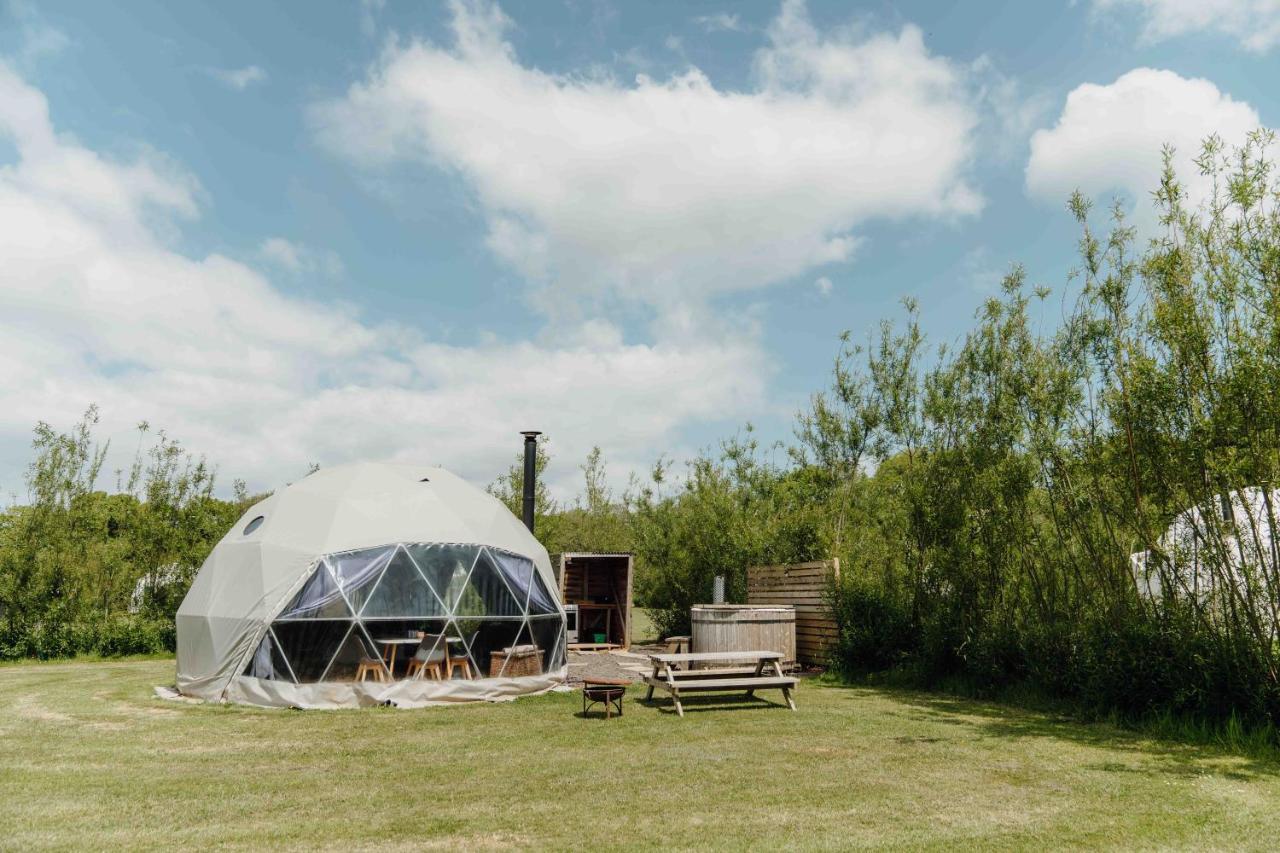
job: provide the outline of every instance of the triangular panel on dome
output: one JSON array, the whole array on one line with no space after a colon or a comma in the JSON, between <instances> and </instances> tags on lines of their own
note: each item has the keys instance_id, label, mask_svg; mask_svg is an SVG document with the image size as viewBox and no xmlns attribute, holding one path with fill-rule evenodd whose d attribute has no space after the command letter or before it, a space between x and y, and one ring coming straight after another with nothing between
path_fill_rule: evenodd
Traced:
<instances>
[{"instance_id":1,"label":"triangular panel on dome","mask_svg":"<svg viewBox=\"0 0 1280 853\"><path fill-rule=\"evenodd\" d=\"M357 622L352 627L333 658L321 680L328 681L354 681L360 664L364 661L375 661L380 665L383 672L387 673L386 665L373 642L369 637L361 624Z\"/></svg>"},{"instance_id":2,"label":"triangular panel on dome","mask_svg":"<svg viewBox=\"0 0 1280 853\"><path fill-rule=\"evenodd\" d=\"M322 560L302 588L279 615L277 619L350 619L353 615L340 588L326 562Z\"/></svg>"},{"instance_id":3,"label":"triangular panel on dome","mask_svg":"<svg viewBox=\"0 0 1280 853\"><path fill-rule=\"evenodd\" d=\"M531 618L528 623L533 644L541 650L543 672L555 671L564 665L563 620L557 615L538 618Z\"/></svg>"},{"instance_id":4,"label":"triangular panel on dome","mask_svg":"<svg viewBox=\"0 0 1280 853\"><path fill-rule=\"evenodd\" d=\"M467 580L465 588L458 598L454 609L458 617L504 616L514 617L523 616L525 602L517 599L496 566L488 548L481 550Z\"/></svg>"},{"instance_id":5,"label":"triangular panel on dome","mask_svg":"<svg viewBox=\"0 0 1280 853\"><path fill-rule=\"evenodd\" d=\"M335 654L346 638L353 624L350 620L329 620L292 621L278 621L272 625L279 647L298 682L305 683L320 681Z\"/></svg>"},{"instance_id":6,"label":"triangular panel on dome","mask_svg":"<svg viewBox=\"0 0 1280 853\"><path fill-rule=\"evenodd\" d=\"M361 613L361 618L436 618L446 615L446 609L442 601L431 588L405 549L401 547L396 549L378 583L364 604Z\"/></svg>"},{"instance_id":7,"label":"triangular panel on dome","mask_svg":"<svg viewBox=\"0 0 1280 853\"><path fill-rule=\"evenodd\" d=\"M514 645L519 631L523 625L521 621L513 619L497 620L459 619L456 623L458 633L464 638L472 658L477 668L477 677L485 677L496 676L498 671L493 665L495 658L493 653L507 647ZM502 657L499 653L496 660L499 669L502 663Z\"/></svg>"},{"instance_id":8,"label":"triangular panel on dome","mask_svg":"<svg viewBox=\"0 0 1280 853\"><path fill-rule=\"evenodd\" d=\"M485 674L479 666L484 662L472 653L472 646L478 644L481 627L479 623L473 620L462 620L458 622L450 622L445 632L445 648L448 660L446 671L451 674L447 677L464 678L478 678Z\"/></svg>"},{"instance_id":9,"label":"triangular panel on dome","mask_svg":"<svg viewBox=\"0 0 1280 853\"><path fill-rule=\"evenodd\" d=\"M495 674L499 677L514 677L535 674L534 670L540 673L542 668L531 654L536 648L530 633L528 622L522 623L514 640L508 645L497 650L499 659L493 662L499 665Z\"/></svg>"},{"instance_id":10,"label":"triangular panel on dome","mask_svg":"<svg viewBox=\"0 0 1280 853\"><path fill-rule=\"evenodd\" d=\"M522 612L528 600L530 583L534 570L533 562L525 557L500 550L496 548L485 549L493 560L495 565L517 598Z\"/></svg>"},{"instance_id":11,"label":"triangular panel on dome","mask_svg":"<svg viewBox=\"0 0 1280 853\"><path fill-rule=\"evenodd\" d=\"M288 664L271 630L268 629L255 652L251 657L244 671L244 675L256 678L286 681L296 681Z\"/></svg>"},{"instance_id":12,"label":"triangular panel on dome","mask_svg":"<svg viewBox=\"0 0 1280 853\"><path fill-rule=\"evenodd\" d=\"M480 550L476 545L414 543L406 546L408 552L432 588L451 612L466 586L466 580Z\"/></svg>"},{"instance_id":13,"label":"triangular panel on dome","mask_svg":"<svg viewBox=\"0 0 1280 853\"><path fill-rule=\"evenodd\" d=\"M499 569L523 603L527 602L527 611L530 615L559 614L555 597L550 593L540 574L536 572L533 562L525 556L509 553L495 548L487 549L492 555Z\"/></svg>"},{"instance_id":14,"label":"triangular panel on dome","mask_svg":"<svg viewBox=\"0 0 1280 853\"><path fill-rule=\"evenodd\" d=\"M352 608L358 613L374 590L378 580L391 558L396 552L396 546L392 546L355 550L331 555L327 558L342 590L350 602Z\"/></svg>"},{"instance_id":15,"label":"triangular panel on dome","mask_svg":"<svg viewBox=\"0 0 1280 853\"><path fill-rule=\"evenodd\" d=\"M541 614L558 614L558 610L554 596L549 592L542 578L538 573L534 571L528 606L528 611L531 616Z\"/></svg>"}]
</instances>

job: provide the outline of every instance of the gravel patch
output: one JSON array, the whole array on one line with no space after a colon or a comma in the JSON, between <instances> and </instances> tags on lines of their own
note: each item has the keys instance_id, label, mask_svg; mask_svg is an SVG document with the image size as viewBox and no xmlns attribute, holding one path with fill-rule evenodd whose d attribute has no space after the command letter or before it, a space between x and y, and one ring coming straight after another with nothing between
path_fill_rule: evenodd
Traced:
<instances>
[{"instance_id":1,"label":"gravel patch","mask_svg":"<svg viewBox=\"0 0 1280 853\"><path fill-rule=\"evenodd\" d=\"M576 686L585 678L600 678L629 679L634 682L640 682L644 675L652 670L647 656L652 653L659 653L665 650L665 645L642 646L633 644L629 652L617 650L609 651L567 651L568 673L568 684Z\"/></svg>"}]
</instances>

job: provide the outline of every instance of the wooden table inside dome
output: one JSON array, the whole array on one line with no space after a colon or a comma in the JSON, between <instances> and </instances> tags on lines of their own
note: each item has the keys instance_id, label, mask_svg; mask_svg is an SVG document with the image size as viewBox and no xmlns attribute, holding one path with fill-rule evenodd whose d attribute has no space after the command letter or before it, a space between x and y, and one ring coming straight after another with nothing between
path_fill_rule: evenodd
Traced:
<instances>
[{"instance_id":1,"label":"wooden table inside dome","mask_svg":"<svg viewBox=\"0 0 1280 853\"><path fill-rule=\"evenodd\" d=\"M655 687L666 690L670 694L679 717L685 716L680 694L696 692L730 692L745 691L747 697L752 697L757 689L780 689L790 710L797 710L790 691L798 684L797 678L783 675L781 664L784 654L772 651L742 651L669 654L652 654L653 672L644 679L649 687L644 701L651 701ZM676 665L684 665L707 662L731 665L697 669L676 669Z\"/></svg>"},{"instance_id":2,"label":"wooden table inside dome","mask_svg":"<svg viewBox=\"0 0 1280 853\"><path fill-rule=\"evenodd\" d=\"M378 638L375 642L382 645L383 649L382 657L388 668L389 675L394 679L397 651L401 645L412 645L416 647L422 642L421 638L415 637L411 638L403 637L390 637L388 638Z\"/></svg>"},{"instance_id":3,"label":"wooden table inside dome","mask_svg":"<svg viewBox=\"0 0 1280 853\"><path fill-rule=\"evenodd\" d=\"M382 657L392 678L395 678L395 669L398 647L413 645L416 649L422 642L422 637L390 637L388 638L378 638L374 641L383 647ZM456 645L462 645L462 639L454 636L445 637L447 647L451 648Z\"/></svg>"}]
</instances>

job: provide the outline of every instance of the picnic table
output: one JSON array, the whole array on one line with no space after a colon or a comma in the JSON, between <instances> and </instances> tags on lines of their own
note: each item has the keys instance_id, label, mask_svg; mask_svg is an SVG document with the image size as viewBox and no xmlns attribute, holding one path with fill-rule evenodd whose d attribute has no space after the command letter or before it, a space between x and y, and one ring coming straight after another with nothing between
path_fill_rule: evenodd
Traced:
<instances>
[{"instance_id":1,"label":"picnic table","mask_svg":"<svg viewBox=\"0 0 1280 853\"><path fill-rule=\"evenodd\" d=\"M749 698L759 689L780 689L791 711L797 710L790 692L797 684L797 679L783 674L781 666L784 654L772 651L744 651L667 654L652 654L648 657L653 664L653 673L644 679L649 687L645 700L651 701L655 688L664 689L670 694L679 717L684 715L680 694L694 692L722 692L743 690ZM723 664L742 664L696 669L678 669L677 665L716 662Z\"/></svg>"}]
</instances>

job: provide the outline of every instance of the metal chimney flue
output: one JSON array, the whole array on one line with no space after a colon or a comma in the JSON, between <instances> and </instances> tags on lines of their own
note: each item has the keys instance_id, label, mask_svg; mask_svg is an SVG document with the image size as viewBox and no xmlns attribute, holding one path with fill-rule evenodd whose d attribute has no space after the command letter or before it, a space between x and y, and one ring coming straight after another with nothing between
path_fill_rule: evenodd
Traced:
<instances>
[{"instance_id":1,"label":"metal chimney flue","mask_svg":"<svg viewBox=\"0 0 1280 853\"><path fill-rule=\"evenodd\" d=\"M524 469L522 485L522 520L529 531L533 534L535 526L535 504L537 445L537 438L541 433L535 430L522 431L524 438Z\"/></svg>"}]
</instances>

